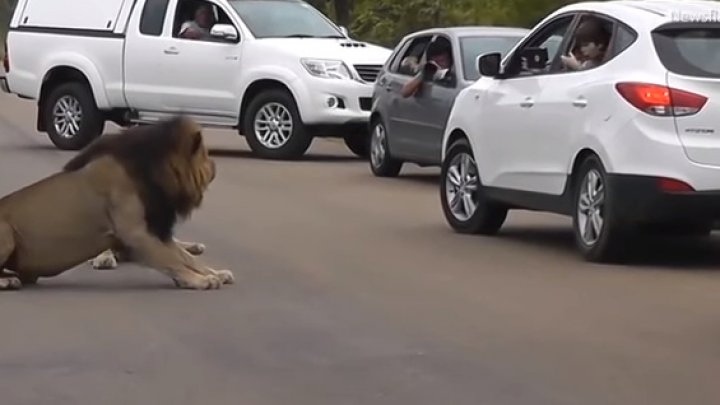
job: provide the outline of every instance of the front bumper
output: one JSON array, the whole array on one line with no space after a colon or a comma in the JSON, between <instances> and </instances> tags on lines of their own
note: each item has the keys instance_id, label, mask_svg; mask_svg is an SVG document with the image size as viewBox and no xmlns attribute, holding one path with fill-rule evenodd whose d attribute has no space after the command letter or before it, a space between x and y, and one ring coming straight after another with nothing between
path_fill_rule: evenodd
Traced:
<instances>
[{"instance_id":1,"label":"front bumper","mask_svg":"<svg viewBox=\"0 0 720 405\"><path fill-rule=\"evenodd\" d=\"M619 220L635 223L647 223L673 221L686 222L708 221L712 222L720 220L720 190L683 192L665 192L658 186L658 177L633 175L608 174L607 179L613 213Z\"/></svg>"},{"instance_id":2,"label":"front bumper","mask_svg":"<svg viewBox=\"0 0 720 405\"><path fill-rule=\"evenodd\" d=\"M372 106L373 83L362 83L350 80L336 80L312 78L295 82L294 90L298 103L299 112L304 123L310 125L339 125L368 123Z\"/></svg>"}]
</instances>

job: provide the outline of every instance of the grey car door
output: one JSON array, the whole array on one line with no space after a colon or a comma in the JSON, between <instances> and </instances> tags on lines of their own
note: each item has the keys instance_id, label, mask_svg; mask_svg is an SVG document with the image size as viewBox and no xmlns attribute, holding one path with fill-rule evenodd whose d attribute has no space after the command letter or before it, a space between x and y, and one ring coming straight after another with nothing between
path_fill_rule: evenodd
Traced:
<instances>
[{"instance_id":1,"label":"grey car door","mask_svg":"<svg viewBox=\"0 0 720 405\"><path fill-rule=\"evenodd\" d=\"M412 149L411 154L417 157L418 161L426 164L439 165L441 161L442 140L446 124L456 97L462 88L459 84L452 83L448 84L428 83L419 96L415 97L414 104L409 118L414 124L412 129L413 135Z\"/></svg>"},{"instance_id":2,"label":"grey car door","mask_svg":"<svg viewBox=\"0 0 720 405\"><path fill-rule=\"evenodd\" d=\"M387 135L388 143L393 155L398 158L415 159L413 144L415 136L415 124L412 119L415 115L416 103L415 97L406 98L401 95L401 91L404 85L414 78L417 73L417 65L421 63L426 46L430 42L432 35L424 34L411 39L398 60L391 68L389 72L382 79L381 85L384 90L385 94L381 96L385 102Z\"/></svg>"}]
</instances>

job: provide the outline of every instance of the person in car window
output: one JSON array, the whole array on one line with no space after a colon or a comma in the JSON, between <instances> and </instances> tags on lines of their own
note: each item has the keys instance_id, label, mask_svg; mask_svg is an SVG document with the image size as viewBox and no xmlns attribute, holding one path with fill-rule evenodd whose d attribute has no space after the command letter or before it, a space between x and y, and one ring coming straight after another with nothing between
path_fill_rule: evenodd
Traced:
<instances>
[{"instance_id":1,"label":"person in car window","mask_svg":"<svg viewBox=\"0 0 720 405\"><path fill-rule=\"evenodd\" d=\"M452 67L452 50L449 44L442 42L432 42L428 48L427 53L428 62L423 66L414 78L404 85L401 91L401 95L406 98L413 96L418 94L424 81L441 81L448 77Z\"/></svg>"},{"instance_id":2,"label":"person in car window","mask_svg":"<svg viewBox=\"0 0 720 405\"><path fill-rule=\"evenodd\" d=\"M180 29L179 35L181 38L206 40L211 39L210 30L214 22L214 18L211 7L207 4L201 4L196 10L194 16L194 20L187 21L183 23Z\"/></svg>"},{"instance_id":3,"label":"person in car window","mask_svg":"<svg viewBox=\"0 0 720 405\"><path fill-rule=\"evenodd\" d=\"M599 20L591 19L581 24L575 34L575 49L580 54L579 57L572 51L567 55L562 55L561 58L564 65L568 68L574 70L583 70L595 67L601 65L610 41L611 34L605 28Z\"/></svg>"}]
</instances>

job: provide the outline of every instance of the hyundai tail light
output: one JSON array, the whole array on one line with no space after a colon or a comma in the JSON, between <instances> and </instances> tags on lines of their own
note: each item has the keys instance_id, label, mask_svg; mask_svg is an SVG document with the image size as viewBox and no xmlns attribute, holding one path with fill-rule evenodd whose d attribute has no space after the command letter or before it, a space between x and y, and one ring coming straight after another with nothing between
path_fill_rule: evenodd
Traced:
<instances>
[{"instance_id":1,"label":"hyundai tail light","mask_svg":"<svg viewBox=\"0 0 720 405\"><path fill-rule=\"evenodd\" d=\"M631 104L638 109L648 114L656 116L686 116L695 114L703 108L707 101L707 97L693 93L656 84L631 82L616 83L616 88L620 95Z\"/></svg>"}]
</instances>

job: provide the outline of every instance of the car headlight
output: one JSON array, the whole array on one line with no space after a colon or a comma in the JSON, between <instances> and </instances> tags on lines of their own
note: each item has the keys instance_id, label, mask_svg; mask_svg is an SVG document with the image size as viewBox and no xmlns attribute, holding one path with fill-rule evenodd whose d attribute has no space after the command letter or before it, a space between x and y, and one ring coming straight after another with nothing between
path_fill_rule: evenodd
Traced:
<instances>
[{"instance_id":1,"label":"car headlight","mask_svg":"<svg viewBox=\"0 0 720 405\"><path fill-rule=\"evenodd\" d=\"M352 79L353 77L348 67L344 62L337 60L304 59L302 59L301 62L307 71L312 75L318 77L332 79Z\"/></svg>"}]
</instances>

